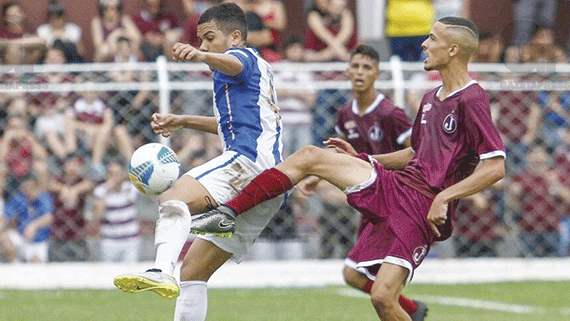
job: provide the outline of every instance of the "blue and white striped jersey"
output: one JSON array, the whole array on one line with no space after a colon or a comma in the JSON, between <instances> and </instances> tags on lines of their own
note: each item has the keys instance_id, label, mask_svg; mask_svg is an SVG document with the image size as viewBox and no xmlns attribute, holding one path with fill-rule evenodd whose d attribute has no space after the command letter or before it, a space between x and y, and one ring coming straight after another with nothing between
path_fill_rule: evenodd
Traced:
<instances>
[{"instance_id":1,"label":"blue and white striped jersey","mask_svg":"<svg viewBox=\"0 0 570 321\"><path fill-rule=\"evenodd\" d=\"M271 67L253 48L232 48L224 52L238 58L243 63L243 71L238 75L232 77L218 71L214 71L214 114L218 122L218 131L224 150L233 151L266 168L272 167L282 161L282 149L281 124L273 78L273 72Z\"/></svg>"}]
</instances>

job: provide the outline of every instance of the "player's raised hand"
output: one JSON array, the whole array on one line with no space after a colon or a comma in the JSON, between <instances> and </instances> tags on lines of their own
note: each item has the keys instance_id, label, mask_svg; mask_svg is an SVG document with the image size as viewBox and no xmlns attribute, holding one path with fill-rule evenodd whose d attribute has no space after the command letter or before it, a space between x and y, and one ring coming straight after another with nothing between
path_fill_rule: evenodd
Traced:
<instances>
[{"instance_id":1,"label":"player's raised hand","mask_svg":"<svg viewBox=\"0 0 570 321\"><path fill-rule=\"evenodd\" d=\"M344 140L339 138L330 138L323 142L323 143L326 147L333 148L334 148L336 152L341 153L348 154L353 156L358 154L351 144Z\"/></svg>"},{"instance_id":2,"label":"player's raised hand","mask_svg":"<svg viewBox=\"0 0 570 321\"><path fill-rule=\"evenodd\" d=\"M151 127L156 134L160 134L164 137L169 137L173 131L179 130L183 127L183 123L181 117L182 116L170 114L163 115L163 114L154 113L151 117Z\"/></svg>"},{"instance_id":3,"label":"player's raised hand","mask_svg":"<svg viewBox=\"0 0 570 321\"><path fill-rule=\"evenodd\" d=\"M204 58L204 53L198 49L188 44L177 43L173 46L172 51L173 59L177 61L202 61Z\"/></svg>"},{"instance_id":4,"label":"player's raised hand","mask_svg":"<svg viewBox=\"0 0 570 321\"><path fill-rule=\"evenodd\" d=\"M442 235L438 229L438 226L443 225L447 219L448 203L444 201L440 198L436 196L433 201L427 216L427 219L431 229L438 238Z\"/></svg>"}]
</instances>

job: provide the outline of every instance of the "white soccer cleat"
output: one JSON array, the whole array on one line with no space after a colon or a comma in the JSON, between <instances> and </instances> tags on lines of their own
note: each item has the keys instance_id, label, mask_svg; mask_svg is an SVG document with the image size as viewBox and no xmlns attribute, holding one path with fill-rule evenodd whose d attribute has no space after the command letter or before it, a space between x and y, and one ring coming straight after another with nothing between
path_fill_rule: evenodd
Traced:
<instances>
[{"instance_id":1,"label":"white soccer cleat","mask_svg":"<svg viewBox=\"0 0 570 321\"><path fill-rule=\"evenodd\" d=\"M150 269L145 272L120 275L114 278L114 285L119 289L125 292L132 293L136 293L146 291L153 291L165 298L174 298L179 295L179 288L175 279L175 278L157 269Z\"/></svg>"}]
</instances>

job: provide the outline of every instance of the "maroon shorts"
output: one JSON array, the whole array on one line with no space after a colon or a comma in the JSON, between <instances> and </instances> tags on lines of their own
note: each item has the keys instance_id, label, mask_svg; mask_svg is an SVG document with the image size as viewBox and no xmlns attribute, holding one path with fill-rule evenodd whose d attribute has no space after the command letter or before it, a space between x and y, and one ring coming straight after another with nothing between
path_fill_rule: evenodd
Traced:
<instances>
[{"instance_id":1,"label":"maroon shorts","mask_svg":"<svg viewBox=\"0 0 570 321\"><path fill-rule=\"evenodd\" d=\"M346 190L348 203L363 214L371 222L363 230L347 257L347 265L366 274L373 281L380 264L386 262L402 266L410 271L407 282L411 281L414 271L424 259L428 252L435 236L429 227L427 220L427 216L432 200L414 189L401 183L393 171L387 170L380 163L372 162L377 176L360 185L351 187Z\"/></svg>"}]
</instances>

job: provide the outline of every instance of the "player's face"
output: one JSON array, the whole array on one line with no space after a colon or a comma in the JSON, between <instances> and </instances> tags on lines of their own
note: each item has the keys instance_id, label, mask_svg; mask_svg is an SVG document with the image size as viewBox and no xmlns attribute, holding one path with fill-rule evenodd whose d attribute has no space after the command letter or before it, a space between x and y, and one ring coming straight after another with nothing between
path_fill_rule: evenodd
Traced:
<instances>
[{"instance_id":1,"label":"player's face","mask_svg":"<svg viewBox=\"0 0 570 321\"><path fill-rule=\"evenodd\" d=\"M198 37L201 41L200 50L202 51L214 53L223 53L228 49L233 47L238 44L234 44L233 37L230 35L225 34L222 30L218 28L214 20L212 20L198 25L197 29L197 33Z\"/></svg>"},{"instance_id":2,"label":"player's face","mask_svg":"<svg viewBox=\"0 0 570 321\"><path fill-rule=\"evenodd\" d=\"M378 62L374 60L368 56L360 54L356 54L351 58L348 70L348 75L351 81L352 87L354 92L359 93L365 92L373 88L374 82L379 76Z\"/></svg>"},{"instance_id":3,"label":"player's face","mask_svg":"<svg viewBox=\"0 0 570 321\"><path fill-rule=\"evenodd\" d=\"M424 61L424 69L428 71L431 70L439 70L446 66L450 59L449 53L450 45L446 39L445 29L445 25L437 21L434 25L428 37L422 44L422 48L427 57Z\"/></svg>"}]
</instances>

